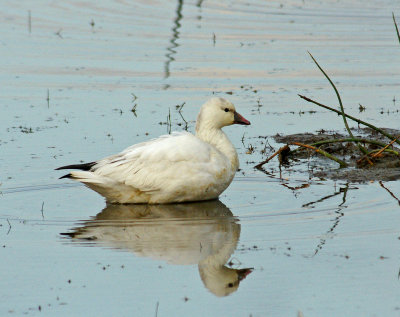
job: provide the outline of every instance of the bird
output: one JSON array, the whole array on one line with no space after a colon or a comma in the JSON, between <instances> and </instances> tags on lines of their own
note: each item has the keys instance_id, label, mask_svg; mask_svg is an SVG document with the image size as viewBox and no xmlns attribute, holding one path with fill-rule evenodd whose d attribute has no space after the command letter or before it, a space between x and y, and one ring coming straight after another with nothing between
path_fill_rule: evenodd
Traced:
<instances>
[{"instance_id":1,"label":"bird","mask_svg":"<svg viewBox=\"0 0 400 317\"><path fill-rule=\"evenodd\" d=\"M158 261L163 261L172 265L197 265L200 277L204 285L210 292L219 297L226 296L236 291L243 280L252 272L254 268L234 268L229 260L236 250L240 236L241 226L238 220L232 213L228 207L219 200L208 201L180 204L155 204L151 205L139 204L107 204L103 210L90 220L79 222L76 227L60 235L79 245L98 246L121 251L128 251L139 257L146 257Z\"/></svg>"},{"instance_id":2,"label":"bird","mask_svg":"<svg viewBox=\"0 0 400 317\"><path fill-rule=\"evenodd\" d=\"M124 204L163 204L210 200L217 199L222 192L230 185L239 166L238 155L235 148L227 136L221 129L232 124L250 125L250 122L237 112L234 105L224 98L216 97L210 99L201 106L196 122L195 134L184 131L161 136L146 142L139 143L131 146L119 153L93 162L63 166L55 169L77 169L59 178L67 178L81 182L104 197L107 203Z\"/></svg>"}]
</instances>

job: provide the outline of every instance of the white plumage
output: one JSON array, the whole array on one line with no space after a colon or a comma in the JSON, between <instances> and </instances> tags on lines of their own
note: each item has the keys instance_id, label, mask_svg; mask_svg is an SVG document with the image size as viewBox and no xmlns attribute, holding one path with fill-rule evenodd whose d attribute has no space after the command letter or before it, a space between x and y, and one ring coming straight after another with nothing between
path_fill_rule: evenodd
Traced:
<instances>
[{"instance_id":1,"label":"white plumage","mask_svg":"<svg viewBox=\"0 0 400 317\"><path fill-rule=\"evenodd\" d=\"M177 132L131 146L120 153L92 163L64 166L57 169L82 169L78 171L74 171L62 177L78 180L105 197L110 203L167 203L215 199L229 186L239 166L238 157L234 147L221 128L235 123L248 125L250 123L235 111L233 104L222 98L212 98L202 106L196 122L196 135L186 132Z\"/></svg>"},{"instance_id":2,"label":"white plumage","mask_svg":"<svg viewBox=\"0 0 400 317\"><path fill-rule=\"evenodd\" d=\"M147 257L177 265L198 265L199 273L204 285L213 293L218 296L225 296L237 290L241 281L253 270L249 268L236 269L225 265L237 247L240 235L240 225L229 209L218 200L204 202L161 205L123 205L109 204L93 219L80 223L78 228L73 228L71 232L62 234L72 238L75 242L129 251L140 257Z\"/></svg>"}]
</instances>

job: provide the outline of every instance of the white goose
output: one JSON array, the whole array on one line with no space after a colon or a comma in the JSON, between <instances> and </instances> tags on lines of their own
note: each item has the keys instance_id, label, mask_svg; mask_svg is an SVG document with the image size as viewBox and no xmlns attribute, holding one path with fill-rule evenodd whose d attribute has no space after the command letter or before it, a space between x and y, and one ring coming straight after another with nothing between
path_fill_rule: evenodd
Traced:
<instances>
[{"instance_id":1,"label":"white goose","mask_svg":"<svg viewBox=\"0 0 400 317\"><path fill-rule=\"evenodd\" d=\"M235 269L226 265L236 248L240 237L241 226L230 210L218 200L193 203L157 205L149 205L137 204L123 205L109 204L91 220L79 223L79 227L73 228L71 232L61 234L71 238L76 243L93 246L98 246L131 252L140 257L146 257L176 265L198 265L200 277L207 289L217 296L226 296L237 290L241 281L254 270L250 268Z\"/></svg>"},{"instance_id":2,"label":"white goose","mask_svg":"<svg viewBox=\"0 0 400 317\"><path fill-rule=\"evenodd\" d=\"M95 162L64 166L56 169L79 169L61 177L80 181L106 198L107 202L114 203L146 203L153 204L208 200L215 199L229 186L239 166L237 151L221 128L228 125L237 124L250 125L249 121L236 112L233 104L222 98L212 98L201 107L196 124L196 135L186 132L177 132L131 146L120 153Z\"/></svg>"}]
</instances>

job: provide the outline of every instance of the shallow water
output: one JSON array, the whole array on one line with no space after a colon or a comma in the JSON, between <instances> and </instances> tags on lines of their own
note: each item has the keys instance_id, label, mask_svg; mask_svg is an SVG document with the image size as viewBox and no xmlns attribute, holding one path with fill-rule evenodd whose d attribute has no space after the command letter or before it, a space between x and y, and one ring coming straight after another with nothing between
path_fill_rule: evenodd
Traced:
<instances>
[{"instance_id":1,"label":"shallow water","mask_svg":"<svg viewBox=\"0 0 400 317\"><path fill-rule=\"evenodd\" d=\"M304 316L399 316L399 258L400 182L349 183L309 178L309 170L317 167L336 168L334 164L318 160L279 170L277 161L265 164L265 174L252 167L274 151L265 145L265 139L275 150L279 147L271 136L324 129L344 132L341 118L298 99L298 92L327 104L336 105L334 92L307 55L308 49L337 84L348 113L379 126L399 128L399 71L400 53L391 16L392 11L400 17L400 7L398 1L372 0L368 1L255 1L251 2L163 1L110 1L99 4L74 1L62 2L7 1L0 15L1 86L0 91L0 192L0 315L17 315L160 316L296 316L300 310ZM94 160L119 151L130 145L168 132L167 117L170 111L173 130L192 129L199 106L213 94L229 98L253 125L226 128L238 151L242 169L218 202L151 207L106 206L102 198L80 184L58 179L62 174L53 168L66 164ZM359 102L367 109L359 114ZM180 114L176 106L185 103ZM255 151L246 155L251 144Z\"/></svg>"}]
</instances>

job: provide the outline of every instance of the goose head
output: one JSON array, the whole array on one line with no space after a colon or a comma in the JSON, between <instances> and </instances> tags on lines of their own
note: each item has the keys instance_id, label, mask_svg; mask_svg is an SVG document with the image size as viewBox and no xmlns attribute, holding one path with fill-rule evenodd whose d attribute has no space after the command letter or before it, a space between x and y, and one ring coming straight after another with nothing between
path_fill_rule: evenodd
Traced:
<instances>
[{"instance_id":1,"label":"goose head","mask_svg":"<svg viewBox=\"0 0 400 317\"><path fill-rule=\"evenodd\" d=\"M217 296L220 297L228 296L229 295L237 290L241 281L248 275L253 271L253 268L237 269L230 268L225 266L215 267L204 267L199 264L199 272L202 280L207 289Z\"/></svg>"},{"instance_id":2,"label":"goose head","mask_svg":"<svg viewBox=\"0 0 400 317\"><path fill-rule=\"evenodd\" d=\"M250 125L250 122L238 113L237 113L233 104L224 98L214 97L209 100L202 106L196 121L196 132L197 132L203 129L220 129L225 126L228 126L234 124Z\"/></svg>"}]
</instances>

